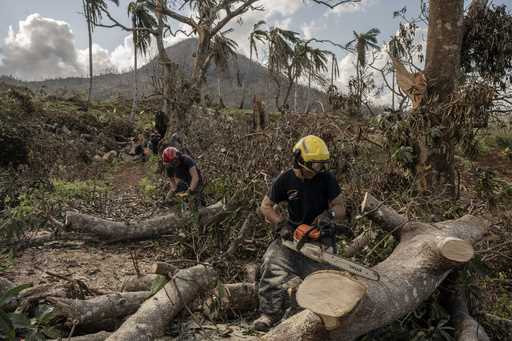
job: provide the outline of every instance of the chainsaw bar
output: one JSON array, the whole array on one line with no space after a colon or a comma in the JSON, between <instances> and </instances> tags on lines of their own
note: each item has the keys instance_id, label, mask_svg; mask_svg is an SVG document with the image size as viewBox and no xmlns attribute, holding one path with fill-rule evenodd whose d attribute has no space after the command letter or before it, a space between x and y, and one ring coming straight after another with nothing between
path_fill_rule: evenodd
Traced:
<instances>
[{"instance_id":1,"label":"chainsaw bar","mask_svg":"<svg viewBox=\"0 0 512 341\"><path fill-rule=\"evenodd\" d=\"M322 263L327 263L336 267L342 270L344 270L361 277L375 281L380 281L380 276L378 272L343 258L324 251L320 246L310 243L304 243L300 250L297 249L297 245L295 242L283 239L282 244L292 250L298 252L315 261Z\"/></svg>"}]
</instances>

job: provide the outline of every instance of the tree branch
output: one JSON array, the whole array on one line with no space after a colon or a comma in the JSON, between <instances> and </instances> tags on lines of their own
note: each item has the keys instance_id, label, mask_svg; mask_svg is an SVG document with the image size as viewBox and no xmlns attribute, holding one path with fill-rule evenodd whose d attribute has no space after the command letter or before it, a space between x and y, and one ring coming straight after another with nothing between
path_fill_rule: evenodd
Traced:
<instances>
[{"instance_id":1,"label":"tree branch","mask_svg":"<svg viewBox=\"0 0 512 341\"><path fill-rule=\"evenodd\" d=\"M248 10L251 6L259 0L246 0L246 1L233 11L227 11L226 9L226 16L215 25L211 32L211 36L213 37L214 36L232 19L242 14ZM230 3L226 3L225 7L229 7Z\"/></svg>"},{"instance_id":2,"label":"tree branch","mask_svg":"<svg viewBox=\"0 0 512 341\"><path fill-rule=\"evenodd\" d=\"M343 4L350 3L356 3L362 1L360 0L341 0L336 2L332 4L326 1L318 0L311 0L314 2L328 7L331 9L333 9L338 6Z\"/></svg>"},{"instance_id":3,"label":"tree branch","mask_svg":"<svg viewBox=\"0 0 512 341\"><path fill-rule=\"evenodd\" d=\"M180 22L190 26L194 29L198 29L198 24L190 17L185 16L178 13L166 7L161 6L163 7L161 8L154 8L155 12L160 12L165 15L170 17Z\"/></svg>"}]
</instances>

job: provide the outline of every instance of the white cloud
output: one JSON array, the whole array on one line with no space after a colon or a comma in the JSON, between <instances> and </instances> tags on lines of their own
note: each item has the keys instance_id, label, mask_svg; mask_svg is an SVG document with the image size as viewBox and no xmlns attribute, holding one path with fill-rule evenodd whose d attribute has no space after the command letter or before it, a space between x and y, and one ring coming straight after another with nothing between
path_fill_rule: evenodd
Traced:
<instances>
[{"instance_id":1,"label":"white cloud","mask_svg":"<svg viewBox=\"0 0 512 341\"><path fill-rule=\"evenodd\" d=\"M71 74L76 75L82 73L82 68L77 59L77 53L73 41L73 34L70 27L67 23L48 18L45 18L36 13L28 16L26 19L19 22L19 28L16 32L11 26L5 41L5 45L3 49L3 64L0 68L0 73L4 74L8 74L25 79L39 79L51 77L63 77Z\"/></svg>"},{"instance_id":2,"label":"white cloud","mask_svg":"<svg viewBox=\"0 0 512 341\"><path fill-rule=\"evenodd\" d=\"M305 39L309 39L314 38L317 34L318 33L327 28L327 26L324 22L323 24L315 20L313 20L308 23L305 23L302 28L303 30L304 37Z\"/></svg>"},{"instance_id":3,"label":"white cloud","mask_svg":"<svg viewBox=\"0 0 512 341\"><path fill-rule=\"evenodd\" d=\"M97 44L92 44L93 66L93 70L95 74L102 74L107 72L116 71L118 70L117 66L112 62L111 57L109 51L103 48ZM77 50L78 56L77 60L84 73L87 73L89 62L89 52L88 48L86 49Z\"/></svg>"},{"instance_id":4,"label":"white cloud","mask_svg":"<svg viewBox=\"0 0 512 341\"><path fill-rule=\"evenodd\" d=\"M255 24L263 19L270 26L277 26L286 29L288 29L293 18L291 18L294 14L305 6L303 2L299 0L281 0L277 1L273 0L262 0L257 3L264 7L265 11L250 11L241 16L242 20L242 26L234 21L229 27L235 30L229 34L230 38L235 40L239 45L240 50L239 52L249 57L249 35L252 31Z\"/></svg>"}]
</instances>

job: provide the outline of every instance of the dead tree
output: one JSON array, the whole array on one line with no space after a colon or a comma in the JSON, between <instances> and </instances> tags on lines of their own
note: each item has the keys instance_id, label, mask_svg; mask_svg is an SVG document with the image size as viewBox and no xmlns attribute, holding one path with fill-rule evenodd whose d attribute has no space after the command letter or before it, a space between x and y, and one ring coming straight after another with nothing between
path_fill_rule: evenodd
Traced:
<instances>
[{"instance_id":1,"label":"dead tree","mask_svg":"<svg viewBox=\"0 0 512 341\"><path fill-rule=\"evenodd\" d=\"M362 212L383 228L398 237L400 242L391 255L372 269L381 275L380 281L372 281L361 278L353 279L347 276L345 281L353 284L354 289L361 286L367 290L343 290L335 292L327 288L314 297L315 304L318 308L318 302L325 302L324 307L336 305L343 313L338 316L330 316L322 322L321 315L328 315L325 310L316 308L316 313L310 310L305 310L280 324L265 336L265 340L320 340L327 330L326 325L334 329L329 331L331 338L337 340L352 340L389 323L412 311L432 294L439 285L454 268L469 261L473 255L473 244L480 240L489 227L489 222L475 216L467 215L459 219L430 224L409 221L368 194L362 204ZM308 281L309 276L299 288L298 296L301 289ZM354 297L358 297L355 305Z\"/></svg>"},{"instance_id":2,"label":"dead tree","mask_svg":"<svg viewBox=\"0 0 512 341\"><path fill-rule=\"evenodd\" d=\"M259 131L263 129L265 129L266 123L266 118L265 109L263 104L262 99L255 95L254 94L252 102L253 116L253 128L255 131Z\"/></svg>"}]
</instances>

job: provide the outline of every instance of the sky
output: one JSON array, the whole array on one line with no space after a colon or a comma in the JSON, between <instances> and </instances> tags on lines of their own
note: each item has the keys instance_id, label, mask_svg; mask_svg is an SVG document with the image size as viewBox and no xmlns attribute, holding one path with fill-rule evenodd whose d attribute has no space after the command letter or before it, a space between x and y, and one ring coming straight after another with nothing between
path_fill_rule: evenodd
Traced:
<instances>
[{"instance_id":1,"label":"sky","mask_svg":"<svg viewBox=\"0 0 512 341\"><path fill-rule=\"evenodd\" d=\"M88 39L86 23L82 15L81 0L0 0L0 74L11 75L24 80L38 80L50 78L87 75L88 51ZM379 45L383 45L397 32L400 18L393 18L393 12L406 7L408 16L416 16L419 12L420 0L362 0L355 4L345 4L332 9L314 3L310 0L260 0L259 2L266 10L249 12L242 17L242 24L234 23L230 26L235 30L229 35L239 43L241 53L248 55L249 47L247 38L255 23L263 19L270 25L296 31L306 38L328 39L343 45L353 38L353 31L365 32L374 27L379 28L381 32L378 37ZM127 71L132 67L133 49L129 33L117 28L96 28L93 37L93 54L97 73L112 71ZM339 64L342 69L340 82L346 84L353 71L353 57L341 50L326 46L339 56ZM110 5L112 15L128 26L127 6L130 0L120 0L120 6ZM512 8L512 0L494 0L494 4L504 4ZM172 45L184 37L168 37L166 44ZM178 29L179 23L172 26Z\"/></svg>"}]
</instances>

